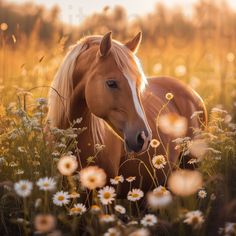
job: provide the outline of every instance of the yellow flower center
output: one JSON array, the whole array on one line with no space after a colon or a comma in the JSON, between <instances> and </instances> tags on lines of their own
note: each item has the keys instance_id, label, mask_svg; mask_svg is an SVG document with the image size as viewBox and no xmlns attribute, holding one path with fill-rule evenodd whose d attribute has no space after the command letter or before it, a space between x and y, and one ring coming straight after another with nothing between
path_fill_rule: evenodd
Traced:
<instances>
[{"instance_id":1,"label":"yellow flower center","mask_svg":"<svg viewBox=\"0 0 236 236\"><path fill-rule=\"evenodd\" d=\"M47 223L48 223L46 218L42 218L40 221L40 224L43 225L47 225Z\"/></svg>"},{"instance_id":2,"label":"yellow flower center","mask_svg":"<svg viewBox=\"0 0 236 236\"><path fill-rule=\"evenodd\" d=\"M164 161L160 158L159 158L155 160L155 164L158 165L162 164L163 162Z\"/></svg>"},{"instance_id":3,"label":"yellow flower center","mask_svg":"<svg viewBox=\"0 0 236 236\"><path fill-rule=\"evenodd\" d=\"M61 201L62 201L66 198L62 195L60 196L58 196L58 200Z\"/></svg>"},{"instance_id":4,"label":"yellow flower center","mask_svg":"<svg viewBox=\"0 0 236 236\"><path fill-rule=\"evenodd\" d=\"M95 181L95 180L94 176L90 176L89 178L89 182L94 183Z\"/></svg>"},{"instance_id":5,"label":"yellow flower center","mask_svg":"<svg viewBox=\"0 0 236 236\"><path fill-rule=\"evenodd\" d=\"M71 167L71 163L67 162L65 165L65 168L70 169Z\"/></svg>"},{"instance_id":6,"label":"yellow flower center","mask_svg":"<svg viewBox=\"0 0 236 236\"><path fill-rule=\"evenodd\" d=\"M109 192L105 192L103 196L105 199L109 199L111 196L111 194Z\"/></svg>"},{"instance_id":7,"label":"yellow flower center","mask_svg":"<svg viewBox=\"0 0 236 236\"><path fill-rule=\"evenodd\" d=\"M27 189L27 184L26 186L25 184L21 186L21 190L23 190L23 191Z\"/></svg>"},{"instance_id":8,"label":"yellow flower center","mask_svg":"<svg viewBox=\"0 0 236 236\"><path fill-rule=\"evenodd\" d=\"M199 218L195 216L192 218L192 224L195 225L199 223Z\"/></svg>"},{"instance_id":9,"label":"yellow flower center","mask_svg":"<svg viewBox=\"0 0 236 236\"><path fill-rule=\"evenodd\" d=\"M170 100L175 96L171 93L167 93L165 97L166 97L167 100Z\"/></svg>"},{"instance_id":10,"label":"yellow flower center","mask_svg":"<svg viewBox=\"0 0 236 236\"><path fill-rule=\"evenodd\" d=\"M133 194L131 195L134 199L135 198L139 197L139 194L135 193L131 193Z\"/></svg>"},{"instance_id":11,"label":"yellow flower center","mask_svg":"<svg viewBox=\"0 0 236 236\"><path fill-rule=\"evenodd\" d=\"M74 208L76 207L70 209L71 213L79 213L83 210L80 208Z\"/></svg>"}]
</instances>

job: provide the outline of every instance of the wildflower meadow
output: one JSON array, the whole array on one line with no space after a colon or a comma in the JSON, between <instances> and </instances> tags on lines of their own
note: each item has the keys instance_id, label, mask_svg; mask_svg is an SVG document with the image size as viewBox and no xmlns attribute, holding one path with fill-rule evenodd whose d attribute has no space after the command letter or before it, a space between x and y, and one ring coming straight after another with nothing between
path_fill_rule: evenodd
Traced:
<instances>
[{"instance_id":1,"label":"wildflower meadow","mask_svg":"<svg viewBox=\"0 0 236 236\"><path fill-rule=\"evenodd\" d=\"M3 13L0 17L0 236L26 235L69 236L81 235L112 236L193 235L224 235L231 236L236 235L236 124L236 73L235 26L236 12L226 7L222 9L211 1L201 1L194 10L200 15L203 10L210 14L189 20L185 19L181 11L168 10L162 5L158 5L155 11L135 21L125 17L125 9L118 7L114 9L108 7L102 12L87 17L78 27L65 25L58 20L52 21L50 17L57 12L55 8L50 11L33 5L17 5L0 0L0 8ZM73 121L66 130L51 126L47 118L48 110L48 94L51 82L69 46L85 34L102 34L109 28L122 38L126 38L130 34L124 30L128 23L132 33L139 29L143 31L144 42L139 57L146 73L156 75L168 74L181 80L196 90L202 97L208 112L208 122L202 124L202 129L194 129L194 139L184 135L187 128L186 118L173 114L161 113L174 97L171 91L165 95L165 102L156 119L157 125L162 132L172 137L171 142L181 153L179 160L167 174L164 170L169 165L168 150L164 153L158 152L163 140L157 137L151 140L147 153L152 168L147 170L152 179L153 188L146 192L135 184L137 176L124 177L120 175L109 178L104 170L95 164L97 156L106 146L96 143L93 156L88 156L86 160L87 166L82 166L80 158L80 150L77 145L80 135L89 128L81 126L82 118ZM17 9L25 9L25 14L34 20L31 27L26 23L27 19ZM130 187L122 198L119 192L124 183ZM197 111L192 114L191 119L200 119L202 111ZM160 184L156 172L164 176L164 184ZM214 25L214 13L218 15L219 23ZM136 156L129 156L129 161L136 161ZM153 20L151 25L147 22L150 16ZM97 22L91 20L96 16Z\"/></svg>"}]
</instances>

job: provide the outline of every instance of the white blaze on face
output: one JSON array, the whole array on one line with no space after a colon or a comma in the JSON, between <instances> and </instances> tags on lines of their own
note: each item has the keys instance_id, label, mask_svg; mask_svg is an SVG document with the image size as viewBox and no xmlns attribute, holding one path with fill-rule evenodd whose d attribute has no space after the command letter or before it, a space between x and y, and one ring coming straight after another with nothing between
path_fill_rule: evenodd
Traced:
<instances>
[{"instance_id":1,"label":"white blaze on face","mask_svg":"<svg viewBox=\"0 0 236 236\"><path fill-rule=\"evenodd\" d=\"M150 134L150 129L145 115L141 106L140 101L137 94L136 86L135 81L131 80L126 77L127 80L130 88L131 90L132 95L135 108L136 111L139 116L143 121L146 127L146 128L149 132ZM144 138L144 134L142 134L142 136L144 140L145 141L147 140ZM145 137L148 138L150 137ZM148 140L147 141L148 143Z\"/></svg>"}]
</instances>

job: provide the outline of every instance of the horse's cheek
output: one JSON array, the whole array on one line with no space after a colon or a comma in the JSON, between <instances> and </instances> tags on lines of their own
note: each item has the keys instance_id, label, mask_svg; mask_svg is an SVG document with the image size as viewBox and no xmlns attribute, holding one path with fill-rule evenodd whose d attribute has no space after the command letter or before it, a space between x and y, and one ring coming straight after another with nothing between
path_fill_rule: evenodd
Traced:
<instances>
[{"instance_id":1,"label":"horse's cheek","mask_svg":"<svg viewBox=\"0 0 236 236\"><path fill-rule=\"evenodd\" d=\"M103 118L107 117L108 113L108 102L104 102L104 98L103 100L102 96L96 95L98 96L93 96L88 99L87 104L89 108L90 112L97 116L101 118Z\"/></svg>"}]
</instances>

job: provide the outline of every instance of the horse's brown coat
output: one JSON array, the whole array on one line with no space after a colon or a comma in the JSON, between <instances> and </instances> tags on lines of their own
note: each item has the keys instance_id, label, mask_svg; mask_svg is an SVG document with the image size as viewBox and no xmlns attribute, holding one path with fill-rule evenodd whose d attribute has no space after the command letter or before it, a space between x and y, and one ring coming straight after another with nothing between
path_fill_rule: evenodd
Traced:
<instances>
[{"instance_id":1,"label":"horse's brown coat","mask_svg":"<svg viewBox=\"0 0 236 236\"><path fill-rule=\"evenodd\" d=\"M86 166L86 158L94 154L94 145L98 142L105 144L105 148L98 156L96 164L105 169L109 177L114 177L120 173L126 177L142 175L143 190L146 191L151 187L152 183L151 177L139 160L143 161L151 170L149 159L147 152L137 156L137 159L133 159L128 161L123 142L124 135L130 139L139 132L145 130L147 138L152 134L152 138L158 138L156 127L156 118L161 108L166 101L165 94L171 92L174 96L163 113L172 112L176 113L187 118L189 127L187 136L193 137L193 132L192 128L200 127L199 120L190 118L194 111L203 110L206 115L205 108L202 100L192 89L175 79L167 77L149 78L148 83L142 92L142 88L146 82L141 70L133 53L130 49L135 50L140 42L140 35L125 46L115 41L109 42L108 38L102 39L107 45L101 45L102 37L96 36L87 37L80 42L70 51L60 69L52 85L65 99L64 101L51 92L49 102L49 113L48 118L52 120L52 124L61 128L67 128L70 121L79 117L83 117L82 126L88 127L87 131L81 134L78 139L78 146L81 150L80 157L83 166ZM168 157L170 163L174 163L178 160L179 152L174 149L174 144L169 137L159 131L161 139L165 146L169 145L169 153ZM115 79L119 84L119 90L108 90L104 84L109 79ZM136 86L135 90L137 94L139 105L145 115L141 117L136 108L137 104L132 93L132 84ZM165 177L162 171L157 171L158 182L163 184ZM161 145L158 149L158 154L165 154ZM171 165L167 165L164 172L167 173ZM139 185L140 177L135 183ZM149 154L152 155L151 149Z\"/></svg>"}]
</instances>

